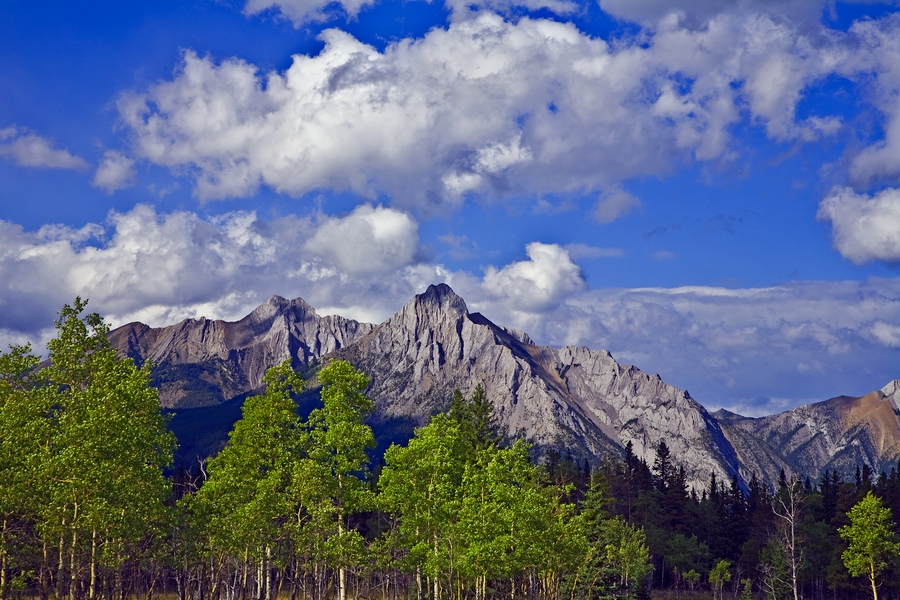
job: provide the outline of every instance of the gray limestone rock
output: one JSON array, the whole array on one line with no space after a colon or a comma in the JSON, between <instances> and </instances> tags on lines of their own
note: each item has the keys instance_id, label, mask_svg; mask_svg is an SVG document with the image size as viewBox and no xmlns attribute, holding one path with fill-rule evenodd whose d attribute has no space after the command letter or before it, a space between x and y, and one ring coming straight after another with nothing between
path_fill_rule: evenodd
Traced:
<instances>
[{"instance_id":1,"label":"gray limestone rock","mask_svg":"<svg viewBox=\"0 0 900 600\"><path fill-rule=\"evenodd\" d=\"M683 466L689 487L704 489L712 472L722 482L736 475L745 483L753 472L772 487L780 472L815 477L825 468L849 469L862 460L877 470L900 453L900 380L861 398L840 397L767 417L749 418L720 410L713 416L688 394L635 367L618 363L608 351L574 347L554 348L536 346L526 333L496 325L479 313L469 313L465 301L444 284L429 287L385 322L376 326L335 316L321 317L302 299L289 300L274 296L237 323L194 318L157 330L136 322L113 331L110 337L122 354L155 364L153 375L164 407L181 409L219 404L259 390L266 370L288 358L297 369L314 371L318 364L333 358L347 359L373 379L368 393L378 407L372 421L376 430L400 440L448 406L455 388L469 396L480 382L493 402L499 424L508 436L527 439L539 454L553 448L593 462L621 454L629 442L635 454L652 465L660 439L665 441L677 466Z\"/></svg>"}]
</instances>

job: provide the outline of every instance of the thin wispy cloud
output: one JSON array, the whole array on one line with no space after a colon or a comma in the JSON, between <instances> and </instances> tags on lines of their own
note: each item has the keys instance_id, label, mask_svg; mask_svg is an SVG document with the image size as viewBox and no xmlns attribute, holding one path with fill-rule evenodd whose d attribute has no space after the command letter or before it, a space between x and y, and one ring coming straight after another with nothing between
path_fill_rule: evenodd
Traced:
<instances>
[{"instance_id":1,"label":"thin wispy cloud","mask_svg":"<svg viewBox=\"0 0 900 600\"><path fill-rule=\"evenodd\" d=\"M13 161L17 166L32 168L84 170L90 167L87 162L82 158L72 154L66 149L55 148L53 141L27 129L11 126L0 130L0 157Z\"/></svg>"}]
</instances>

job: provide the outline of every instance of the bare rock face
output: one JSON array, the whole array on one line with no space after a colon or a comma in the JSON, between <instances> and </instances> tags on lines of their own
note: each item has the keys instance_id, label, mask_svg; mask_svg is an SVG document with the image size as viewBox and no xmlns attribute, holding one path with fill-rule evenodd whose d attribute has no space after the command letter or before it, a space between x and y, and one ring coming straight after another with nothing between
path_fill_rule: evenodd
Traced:
<instances>
[{"instance_id":1,"label":"bare rock face","mask_svg":"<svg viewBox=\"0 0 900 600\"><path fill-rule=\"evenodd\" d=\"M153 380L160 393L161 405L166 408L192 408L219 404L232 398L259 389L267 369L287 359L297 368L353 342L371 330L374 326L336 316L321 317L302 299L289 300L274 296L240 321L232 322L204 319L188 319L169 327L154 329L140 323L130 323L111 332L110 339L123 355L131 357L139 364L150 360L154 365Z\"/></svg>"},{"instance_id":2,"label":"bare rock face","mask_svg":"<svg viewBox=\"0 0 900 600\"><path fill-rule=\"evenodd\" d=\"M755 463L752 456L743 456L751 447L756 454L766 455L776 464L780 463L788 475L795 474L817 478L826 470L836 470L846 477L854 474L857 465L867 464L876 472L895 464L900 454L900 381L894 380L883 388L860 397L839 396L823 402L806 405L779 414L758 418L749 418L720 411L716 416L741 455L742 461L749 467ZM756 466L761 473L767 470L763 463ZM753 440L745 445L735 440Z\"/></svg>"},{"instance_id":3,"label":"bare rock face","mask_svg":"<svg viewBox=\"0 0 900 600\"><path fill-rule=\"evenodd\" d=\"M772 487L782 469L789 475L817 477L824 469L837 469L846 474L863 461L877 471L900 455L900 380L861 398L841 397L763 418L748 418L721 410L712 416L688 394L633 366L618 364L607 351L573 347L553 348L536 346L526 333L498 326L480 314L468 312L465 302L443 283L429 288L377 327L336 316L320 317L305 301L273 297L238 322L191 320L157 330L135 322L113 331L109 336L121 354L154 364L153 379L165 408L213 407L259 390L266 370L288 358L297 370L335 357L348 360L373 378L368 393L378 407L371 423L382 440L400 440L448 406L455 388L469 396L480 382L494 404L499 423L510 437L524 437L540 451L555 449L592 461L621 454L629 442L635 454L652 465L660 439L665 441L677 466L683 466L689 487L704 489L712 472L722 482L736 475L745 483L753 472Z\"/></svg>"},{"instance_id":4,"label":"bare rock face","mask_svg":"<svg viewBox=\"0 0 900 600\"><path fill-rule=\"evenodd\" d=\"M410 416L419 424L424 424L430 416L447 408L455 388L469 396L479 383L483 384L502 425L509 434L524 437L538 446L571 449L575 455L593 457L621 452L619 445L578 406L567 401L564 383L543 358L541 349L529 344L527 336L498 327L478 313L468 314L465 302L446 285L441 284L416 297L399 312L358 341L333 355L350 361L372 377L373 383L369 393L377 405L376 420ZM543 353L552 359L552 351Z\"/></svg>"},{"instance_id":5,"label":"bare rock face","mask_svg":"<svg viewBox=\"0 0 900 600\"><path fill-rule=\"evenodd\" d=\"M556 351L556 360L570 397L595 418L614 430L616 438L623 446L631 441L636 455L653 465L659 440L664 440L679 464L685 468L688 485L698 489L705 487L712 472L721 480L738 472L739 464L733 448L724 435L717 421L685 391L664 383L657 375L649 375L632 366L618 364L608 352L569 347Z\"/></svg>"},{"instance_id":6,"label":"bare rock face","mask_svg":"<svg viewBox=\"0 0 900 600\"><path fill-rule=\"evenodd\" d=\"M374 378L370 396L376 401L378 418L412 417L420 424L448 406L454 388L468 395L481 382L494 404L501 423L510 436L522 437L542 449L570 450L576 457L595 459L621 454L626 443L632 441L634 453L652 464L659 439L665 439L678 463L685 467L689 486L704 487L712 471L720 478L730 478L738 469L737 457L714 418L687 394L631 366L619 365L608 352L569 347L558 349L535 346L526 334L497 326L478 313L468 313L464 301L446 285L433 286L406 305L400 312L353 344L333 354L358 366Z\"/></svg>"}]
</instances>

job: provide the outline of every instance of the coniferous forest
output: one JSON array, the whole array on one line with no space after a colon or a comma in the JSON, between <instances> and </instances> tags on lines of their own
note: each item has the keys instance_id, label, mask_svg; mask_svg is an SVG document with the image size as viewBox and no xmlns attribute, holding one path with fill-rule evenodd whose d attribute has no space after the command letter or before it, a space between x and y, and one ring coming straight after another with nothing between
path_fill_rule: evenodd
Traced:
<instances>
[{"instance_id":1,"label":"coniferous forest","mask_svg":"<svg viewBox=\"0 0 900 600\"><path fill-rule=\"evenodd\" d=\"M640 460L628 445L623 457L589 465L551 451L537 463L527 443L509 439L496 427L491 402L479 385L468 399L457 391L448 397L448 411L433 417L405 446L391 446L382 458L373 459L374 435L365 420L375 408L365 394L370 380L347 362L331 361L314 373L322 401L307 417L299 416L294 397L308 385L286 362L268 371L265 394L249 397L223 451L193 465L171 465L175 443L150 382L150 366L119 358L107 340L108 326L80 300L62 309L45 364L24 346L0 355L0 599L30 597L82 600L169 597L181 600L315 600L355 598L421 600L588 600L687 596L770 600L900 598L900 547L895 516L900 514L900 472L874 473L863 464L850 482L828 471L816 481L781 478L778 489L766 490L754 475L748 482L710 480L705 490L690 490L664 442L659 443L653 465Z\"/></svg>"}]
</instances>

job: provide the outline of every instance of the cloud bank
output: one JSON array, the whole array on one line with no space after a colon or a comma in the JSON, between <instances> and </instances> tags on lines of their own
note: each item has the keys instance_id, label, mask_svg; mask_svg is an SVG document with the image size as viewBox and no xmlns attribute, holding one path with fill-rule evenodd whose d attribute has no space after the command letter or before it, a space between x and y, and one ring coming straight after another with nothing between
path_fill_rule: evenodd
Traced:
<instances>
[{"instance_id":1,"label":"cloud bank","mask_svg":"<svg viewBox=\"0 0 900 600\"><path fill-rule=\"evenodd\" d=\"M37 350L50 335L55 311L78 295L90 299L90 309L102 313L116 326L136 319L157 327L191 317L239 319L272 294L307 299L321 314L339 314L371 322L381 322L431 283L448 282L476 310L499 324L525 330L540 343L610 349L618 360L661 375L670 383L687 389L709 407L726 406L748 413L772 412L801 401L818 400L842 393L866 393L899 376L896 370L900 339L900 278L859 282L808 282L745 290L703 287L667 289L588 289L577 264L565 247L537 242L526 245L522 259L506 265L488 266L480 273L453 271L420 257L417 221L406 212L380 206L362 205L345 215L286 216L267 221L250 212L237 211L206 219L190 212L159 213L145 205L124 213L111 212L107 222L76 229L47 225L34 233L0 220L0 343L35 342ZM773 388L793 395L779 400L767 396Z\"/></svg>"},{"instance_id":2,"label":"cloud bank","mask_svg":"<svg viewBox=\"0 0 900 600\"><path fill-rule=\"evenodd\" d=\"M640 204L617 186L632 177L667 174L679 161L729 161L735 153L729 129L746 117L762 125L770 138L781 141L818 139L841 128L840 118L828 114L798 120L795 110L805 90L829 74L888 71L882 44L900 31L897 20L887 19L862 25L848 33L802 27L778 14L741 11L715 13L701 28L691 29L679 15L665 15L653 25L652 36L610 43L588 36L569 23L523 18L514 23L487 11L430 31L422 39L398 41L381 52L334 28L320 34L326 47L316 56L297 55L285 72L260 73L255 66L239 59L214 60L188 51L173 78L122 96L117 105L137 156L163 166L195 174L195 194L202 199L249 196L264 184L286 194L301 195L317 189L347 190L373 200L384 193L400 208L425 210L458 204L469 195L505 198L524 195L601 193L595 216L606 223Z\"/></svg>"}]
</instances>

